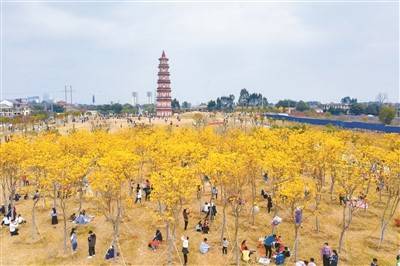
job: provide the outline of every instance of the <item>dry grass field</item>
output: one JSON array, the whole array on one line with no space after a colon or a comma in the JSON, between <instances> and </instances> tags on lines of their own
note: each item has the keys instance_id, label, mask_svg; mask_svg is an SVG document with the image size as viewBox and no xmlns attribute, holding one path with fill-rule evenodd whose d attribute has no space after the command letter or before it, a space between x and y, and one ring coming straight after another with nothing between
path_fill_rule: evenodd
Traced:
<instances>
[{"instance_id":1,"label":"dry grass field","mask_svg":"<svg viewBox=\"0 0 400 266\"><path fill-rule=\"evenodd\" d=\"M77 227L78 237L78 252L74 254L69 250L67 254L63 254L63 235L62 218L59 213L59 224L55 227L51 226L50 211L52 200L48 198L44 207L42 200L38 205L38 225L40 233L40 239L33 241L31 237L30 216L32 204L32 200L20 200L16 206L18 213L22 213L29 222L21 226L19 236L10 237L8 228L1 228L1 265L107 265L111 263L104 260L105 253L112 240L112 227L91 202L91 197L86 197L84 205L86 212L97 217L88 225L78 226L68 222L68 233L73 226ZM121 255L117 263L121 265L165 265L167 260L167 252L166 243L162 244L160 249L154 252L147 248L147 244L158 227L166 238L165 227L162 221L157 218L156 211L157 207L154 202L145 202L136 205L130 200L125 206L120 238ZM351 227L345 239L345 250L341 257L341 265L368 265L373 257L379 258L379 265L394 265L399 246L400 228L395 228L392 222L388 227L384 244L378 251L377 246L379 232L378 215L380 211L380 203L374 203L365 213L362 209L356 213ZM222 255L219 241L222 215L217 215L216 219L212 224L208 236L194 231L194 226L203 215L199 213L199 201L194 197L193 202L186 204L192 211L188 231L183 231L183 223L181 216L177 230L176 249L174 253L174 264L178 265L182 264L181 247L180 237L185 233L190 237L190 244L189 265L229 265L234 263L232 248L233 230L233 218L229 212L227 237L230 241L231 246L227 256ZM299 258L308 259L312 257L316 258L317 265L321 265L319 250L324 241L328 241L333 248L337 247L340 230L341 210L337 201L333 202L328 199L324 199L323 209L325 214L322 218L321 227L321 232L316 233L314 229L314 220L311 214L305 213L306 220L301 231L299 254ZM243 212L240 221L240 240L246 239L250 248L256 249L259 238L271 232L270 222L273 214L267 214L264 201L259 197L260 212L256 216L255 226L251 226L249 205ZM278 227L276 233L282 237L286 245L293 247L294 226L287 222L291 215L285 210L279 210L284 222ZM96 257L87 259L87 232L92 229L97 235ZM204 236L208 237L212 250L206 255L201 255L198 250L199 244ZM68 213L76 212L78 207L78 200L68 205ZM263 255L263 248L257 251L257 256ZM207 191L203 196L204 201L210 196ZM293 265L293 261L289 260L286 265ZM259 187L268 187L263 182ZM217 201L217 207L221 203Z\"/></svg>"}]
</instances>

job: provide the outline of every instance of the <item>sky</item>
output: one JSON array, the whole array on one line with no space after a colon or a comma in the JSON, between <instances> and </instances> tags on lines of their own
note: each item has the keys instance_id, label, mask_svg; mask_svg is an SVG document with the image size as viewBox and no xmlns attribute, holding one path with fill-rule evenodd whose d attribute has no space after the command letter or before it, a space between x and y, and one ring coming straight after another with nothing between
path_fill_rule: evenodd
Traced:
<instances>
[{"instance_id":1,"label":"sky","mask_svg":"<svg viewBox=\"0 0 400 266\"><path fill-rule=\"evenodd\" d=\"M103 2L78 3L18 2L7 0L2 7L2 83L3 98L13 98L47 94L56 100L64 99L64 85L71 85L73 89L73 102L90 103L94 93L97 103L130 102L132 92L138 92L140 103L146 103L146 91L156 92L158 59L164 49L170 61L172 96L180 101L188 101L195 105L223 95L235 94L237 100L241 88L262 94L272 103L280 99L315 100L323 102L338 102L344 96L356 97L360 101L375 100L377 93L386 93L390 101L399 103L399 4L395 2L365 2L275 3L221 3L189 2L185 3Z\"/></svg>"}]
</instances>

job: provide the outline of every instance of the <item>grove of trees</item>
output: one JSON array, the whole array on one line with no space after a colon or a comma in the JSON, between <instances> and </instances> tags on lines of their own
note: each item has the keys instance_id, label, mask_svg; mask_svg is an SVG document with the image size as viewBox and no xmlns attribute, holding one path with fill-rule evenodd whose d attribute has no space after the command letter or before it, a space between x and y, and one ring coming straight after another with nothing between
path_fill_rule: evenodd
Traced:
<instances>
[{"instance_id":1,"label":"grove of trees","mask_svg":"<svg viewBox=\"0 0 400 266\"><path fill-rule=\"evenodd\" d=\"M395 134L382 134L307 128L255 128L246 131L233 128L213 128L201 126L197 128L153 127L139 127L112 133L101 131L75 131L67 135L60 135L56 133L46 133L35 136L16 137L11 141L0 145L0 174L3 204L14 206L13 197L20 188L21 176L27 176L32 191L39 190L42 195L61 208L64 221L64 251L67 252L66 208L75 197L84 200L82 194L86 189L84 179L96 196L93 201L109 222L115 248L119 248L120 225L131 196L131 182L140 183L149 178L153 186L152 199L159 206L151 211L157 213L167 227L168 255L165 262L172 263L174 254L173 249L176 239L176 229L184 206L193 201L203 202L203 192L197 189L204 186L206 175L212 186L218 187L221 195L222 225L219 232L222 238L226 231L227 213L233 215L234 237L232 243L235 254L235 263L239 265L239 250L240 240L238 236L240 220L247 219L254 220L255 211L247 212L257 204L257 196L264 182L263 175L270 177L267 184L275 205L275 216L285 212L293 216L296 208L301 207L304 213L313 218L301 222L313 224L317 233L325 222L324 216L325 209L321 207L321 200L344 199L340 239L337 244L340 252L344 252L344 242L359 208L356 203L358 199L367 197L370 202L378 201L382 205L379 221L380 231L376 249L384 242L386 229L398 209L400 198L400 136ZM293 252L295 259L304 247L301 242L302 224L293 222L294 247ZM36 238L35 216L36 202L32 207L32 237ZM261 233L266 229L260 228Z\"/></svg>"}]
</instances>

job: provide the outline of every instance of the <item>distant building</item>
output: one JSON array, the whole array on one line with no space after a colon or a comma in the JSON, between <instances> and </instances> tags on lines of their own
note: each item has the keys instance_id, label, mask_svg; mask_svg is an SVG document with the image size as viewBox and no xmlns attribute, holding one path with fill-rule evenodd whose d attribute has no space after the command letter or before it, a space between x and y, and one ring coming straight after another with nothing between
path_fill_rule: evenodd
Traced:
<instances>
[{"instance_id":1,"label":"distant building","mask_svg":"<svg viewBox=\"0 0 400 266\"><path fill-rule=\"evenodd\" d=\"M198 111L203 112L208 110L208 108L206 104L202 103L202 104L194 106L193 106L189 109L192 111Z\"/></svg>"},{"instance_id":2,"label":"distant building","mask_svg":"<svg viewBox=\"0 0 400 266\"><path fill-rule=\"evenodd\" d=\"M350 110L350 104L340 103L331 103L327 104L322 104L322 108L325 112L331 109L341 110L346 113Z\"/></svg>"},{"instance_id":3,"label":"distant building","mask_svg":"<svg viewBox=\"0 0 400 266\"><path fill-rule=\"evenodd\" d=\"M318 107L317 108L313 108L313 110L317 113L323 113L324 111L324 110Z\"/></svg>"},{"instance_id":4,"label":"distant building","mask_svg":"<svg viewBox=\"0 0 400 266\"><path fill-rule=\"evenodd\" d=\"M7 117L11 118L17 116L25 116L30 114L31 113L31 109L27 103L27 102L21 99L17 99L13 100L4 100L0 102L0 117Z\"/></svg>"},{"instance_id":5,"label":"distant building","mask_svg":"<svg viewBox=\"0 0 400 266\"><path fill-rule=\"evenodd\" d=\"M316 109L320 107L321 105L321 103L317 101L310 101L306 102L309 107L311 108L309 109Z\"/></svg>"},{"instance_id":6,"label":"distant building","mask_svg":"<svg viewBox=\"0 0 400 266\"><path fill-rule=\"evenodd\" d=\"M172 112L171 101L172 103L171 96L170 79L168 59L163 50L161 58L159 58L160 63L159 64L158 80L157 84L156 111L156 116L161 117L167 117L172 115Z\"/></svg>"},{"instance_id":7,"label":"distant building","mask_svg":"<svg viewBox=\"0 0 400 266\"><path fill-rule=\"evenodd\" d=\"M40 102L40 97L38 96L30 96L32 97L27 97L26 99L27 103L34 104L39 104Z\"/></svg>"},{"instance_id":8,"label":"distant building","mask_svg":"<svg viewBox=\"0 0 400 266\"><path fill-rule=\"evenodd\" d=\"M65 107L67 106L67 103L66 102L61 100L62 101L57 101L56 104L60 106Z\"/></svg>"}]
</instances>

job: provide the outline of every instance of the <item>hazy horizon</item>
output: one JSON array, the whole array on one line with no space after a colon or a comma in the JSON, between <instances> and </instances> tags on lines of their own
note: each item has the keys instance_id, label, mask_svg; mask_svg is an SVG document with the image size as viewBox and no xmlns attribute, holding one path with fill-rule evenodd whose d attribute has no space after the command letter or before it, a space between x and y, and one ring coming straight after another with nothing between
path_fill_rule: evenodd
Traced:
<instances>
[{"instance_id":1,"label":"hazy horizon","mask_svg":"<svg viewBox=\"0 0 400 266\"><path fill-rule=\"evenodd\" d=\"M42 97L44 93L57 100L64 100L64 85L72 85L74 102L91 103L92 95L96 95L96 104L113 102L130 103L132 91L139 93L139 103L146 103L146 91L155 92L157 84L158 59L164 49L169 60L173 98L197 104L225 95L234 94L237 98L241 89L245 88L250 92L262 93L271 103L280 99L315 100L322 102L338 102L343 96L350 96L362 101L373 101L378 93L387 93L390 102L400 102L399 81L399 3L392 2L376 3L305 3L285 4L268 3L262 4L218 3L214 4L180 3L15 3L10 2L3 3L3 57L3 98L16 98L36 95Z\"/></svg>"}]
</instances>

